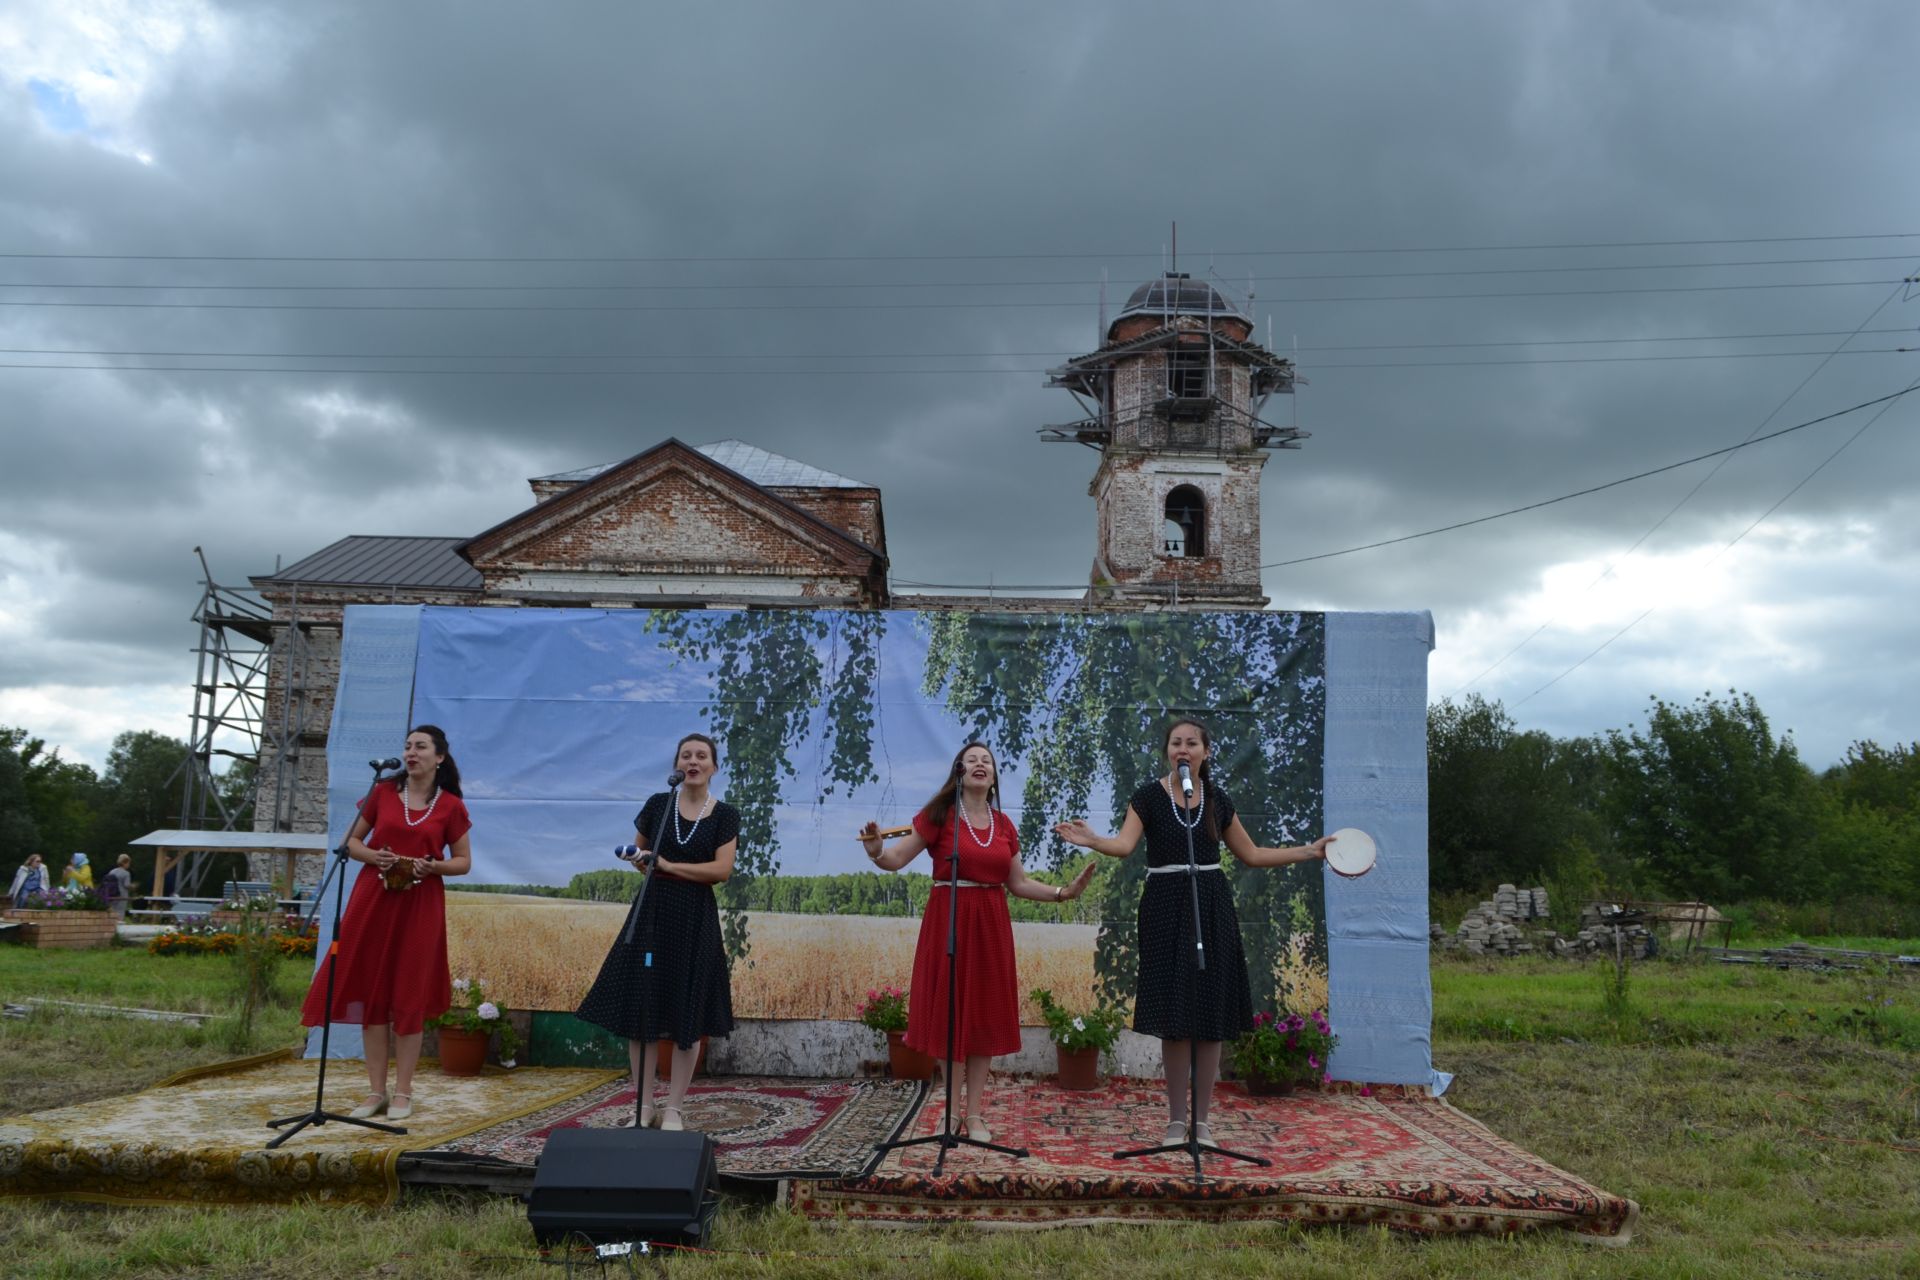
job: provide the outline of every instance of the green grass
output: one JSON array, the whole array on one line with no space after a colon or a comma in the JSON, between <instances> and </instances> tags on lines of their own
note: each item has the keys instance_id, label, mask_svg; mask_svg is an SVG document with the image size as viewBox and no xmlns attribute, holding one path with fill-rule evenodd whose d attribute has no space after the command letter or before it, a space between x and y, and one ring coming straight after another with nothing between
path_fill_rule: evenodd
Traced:
<instances>
[{"instance_id":1,"label":"green grass","mask_svg":"<svg viewBox=\"0 0 1920 1280\"><path fill-rule=\"evenodd\" d=\"M1599 965L1528 959L1507 962L1446 958L1435 962L1435 1061L1458 1076L1449 1099L1508 1139L1644 1207L1636 1243L1611 1250L1550 1233L1516 1238L1420 1239L1369 1229L1111 1227L1044 1232L892 1231L807 1223L770 1206L730 1199L722 1209L715 1256L676 1255L665 1268L679 1277L857 1277L920 1274L1007 1280L1017 1277L1425 1277L1615 1277L1896 1276L1920 1273L1920 976L1897 972L1812 974L1660 960L1633 967L1627 1017L1605 1016ZM411 1191L394 1211L369 1217L308 1207L215 1211L111 1209L16 1201L0 1217L0 1250L10 1276L80 1277L113 1274L278 1277L558 1276L534 1254L521 1205L499 1198ZM0 1113L129 1091L191 1063L226 1056L209 1030L42 1016L0 1024ZM220 961L153 958L127 951L57 956L0 948L0 992L135 1003L220 1008ZM259 1048L292 1037L291 1007L264 1016Z\"/></svg>"}]
</instances>

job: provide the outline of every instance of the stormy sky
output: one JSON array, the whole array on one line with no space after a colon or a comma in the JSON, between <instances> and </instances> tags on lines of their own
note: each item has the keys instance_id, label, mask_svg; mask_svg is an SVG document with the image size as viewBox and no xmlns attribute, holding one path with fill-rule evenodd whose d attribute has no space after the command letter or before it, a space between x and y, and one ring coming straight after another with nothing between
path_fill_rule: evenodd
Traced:
<instances>
[{"instance_id":1,"label":"stormy sky","mask_svg":"<svg viewBox=\"0 0 1920 1280\"><path fill-rule=\"evenodd\" d=\"M663 440L739 439L881 486L899 583L1081 585L1093 556L1092 452L1035 436L1076 413L1042 370L1094 347L1103 275L1110 305L1163 268L1177 220L1178 266L1252 296L1260 337L1293 351L1308 385L1267 412L1313 433L1302 450L1273 455L1264 476L1264 584L1276 607L1433 610L1432 693L1498 697L1524 725L1569 735L1637 724L1649 698L1748 690L1819 768L1857 739L1919 738L1920 393L1667 474L1468 529L1304 564L1278 565L1558 497L1892 395L1920 377L1920 254L1911 75L1920 11L1908 3L963 4L239 4L13 0L0 22L0 715L97 764L122 728L186 733L199 544L219 578L239 583L351 533L473 534L526 505L525 477L623 458Z\"/></svg>"}]
</instances>

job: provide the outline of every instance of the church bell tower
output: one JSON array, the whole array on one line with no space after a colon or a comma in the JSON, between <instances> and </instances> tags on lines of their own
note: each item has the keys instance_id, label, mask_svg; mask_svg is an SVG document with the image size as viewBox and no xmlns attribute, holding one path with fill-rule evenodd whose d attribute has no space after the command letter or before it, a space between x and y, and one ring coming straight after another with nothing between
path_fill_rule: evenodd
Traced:
<instances>
[{"instance_id":1,"label":"church bell tower","mask_svg":"<svg viewBox=\"0 0 1920 1280\"><path fill-rule=\"evenodd\" d=\"M1260 477L1270 449L1296 449L1308 433L1267 423L1259 416L1268 396L1294 391L1293 364L1251 341L1253 322L1208 283L1171 271L1139 287L1103 334L1103 346L1050 372L1050 386L1066 388L1080 400L1086 419L1043 429L1043 439L1077 442L1099 450L1102 458L1090 485L1098 517L1097 545L1088 599L1137 607L1262 608L1267 604L1260 576Z\"/></svg>"}]
</instances>

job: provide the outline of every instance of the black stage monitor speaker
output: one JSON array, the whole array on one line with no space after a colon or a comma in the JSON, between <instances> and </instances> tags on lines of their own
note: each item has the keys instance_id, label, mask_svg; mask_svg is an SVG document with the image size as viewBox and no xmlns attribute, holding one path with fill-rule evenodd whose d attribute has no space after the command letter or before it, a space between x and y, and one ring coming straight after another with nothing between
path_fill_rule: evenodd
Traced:
<instances>
[{"instance_id":1,"label":"black stage monitor speaker","mask_svg":"<svg viewBox=\"0 0 1920 1280\"><path fill-rule=\"evenodd\" d=\"M704 1134L692 1131L567 1128L552 1132L537 1162L533 1189L527 1196L529 1222L541 1246L581 1237L596 1243L645 1240L653 1242L700 1245L707 1237L718 1198L713 1141Z\"/></svg>"}]
</instances>

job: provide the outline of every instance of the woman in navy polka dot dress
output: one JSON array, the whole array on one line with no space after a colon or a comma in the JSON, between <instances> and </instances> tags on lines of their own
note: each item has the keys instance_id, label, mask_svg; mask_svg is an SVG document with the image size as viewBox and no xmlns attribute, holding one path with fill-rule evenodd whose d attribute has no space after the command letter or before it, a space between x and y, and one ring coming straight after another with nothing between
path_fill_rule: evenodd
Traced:
<instances>
[{"instance_id":1,"label":"woman in navy polka dot dress","mask_svg":"<svg viewBox=\"0 0 1920 1280\"><path fill-rule=\"evenodd\" d=\"M635 821L638 853L628 859L643 871L659 854L656 874L634 919L631 940L624 925L576 1016L628 1039L630 1063L642 1101L639 1123L674 1130L684 1128L682 1106L703 1037L728 1035L734 1027L728 972L714 887L728 879L733 871L739 828L738 810L712 797L709 787L719 762L716 744L704 734L689 734L676 747L674 769L685 776L678 788L649 797ZM646 1050L661 1038L674 1041L667 1100L654 1112L655 1070ZM649 848L671 806L659 851Z\"/></svg>"},{"instance_id":2,"label":"woman in navy polka dot dress","mask_svg":"<svg viewBox=\"0 0 1920 1280\"><path fill-rule=\"evenodd\" d=\"M1198 720L1183 719L1170 726L1163 745L1169 772L1133 793L1119 833L1101 837L1081 818L1058 824L1054 831L1068 842L1113 857L1128 857L1146 836L1149 871L1139 910L1134 1029L1161 1039L1169 1109L1166 1142L1184 1142L1188 1133L1190 1039L1198 1041L1193 1056L1200 1077L1192 1130L1203 1143L1212 1141L1207 1121L1213 1085L1218 1076L1223 1042L1252 1028L1252 1003L1237 914L1219 856L1221 842L1247 867L1274 867L1323 858L1330 836L1293 848L1259 848L1239 821L1232 801L1210 778L1211 739ZM1188 833L1193 841L1206 969L1197 968L1188 863ZM1196 786L1192 804L1185 803L1177 779L1180 764L1187 765Z\"/></svg>"}]
</instances>

